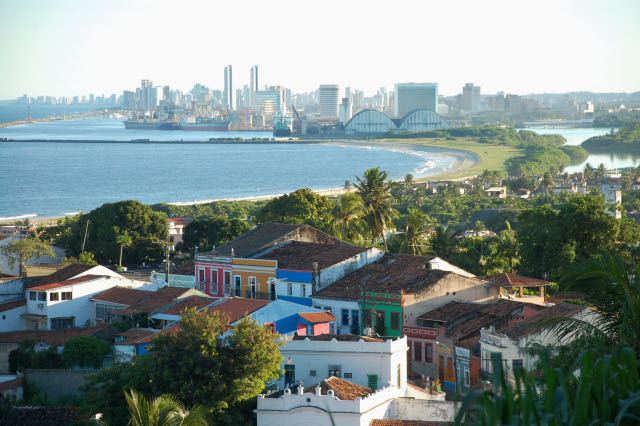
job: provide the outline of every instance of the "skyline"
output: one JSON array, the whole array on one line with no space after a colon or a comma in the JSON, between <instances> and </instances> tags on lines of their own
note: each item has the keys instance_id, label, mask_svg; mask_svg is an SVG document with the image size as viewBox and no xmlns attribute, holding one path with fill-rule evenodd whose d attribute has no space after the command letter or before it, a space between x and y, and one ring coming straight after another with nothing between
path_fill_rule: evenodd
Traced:
<instances>
[{"instance_id":1,"label":"skyline","mask_svg":"<svg viewBox=\"0 0 640 426\"><path fill-rule=\"evenodd\" d=\"M192 1L180 6L165 2L128 2L120 1L88 3L72 1L55 2L31 1L0 5L0 37L11 42L0 45L0 55L8 66L0 68L0 99L14 99L24 94L60 96L121 93L137 86L142 78L188 92L197 82L219 91L224 88L224 66L231 64L234 69L234 89L249 83L251 65L260 66L260 85L282 85L300 93L315 90L322 84L337 84L369 93L404 82L438 82L440 93L448 96L460 93L464 84L470 81L482 87L482 93L504 92L518 94L581 91L610 92L634 92L640 89L640 81L634 72L640 65L640 57L633 54L635 41L640 39L640 27L634 24L640 14L640 2L618 1L614 6L595 1L543 2L514 5L508 2L450 4L404 2L393 7L381 2L325 2L317 9L287 1L267 4L246 1L241 7Z\"/></svg>"}]
</instances>

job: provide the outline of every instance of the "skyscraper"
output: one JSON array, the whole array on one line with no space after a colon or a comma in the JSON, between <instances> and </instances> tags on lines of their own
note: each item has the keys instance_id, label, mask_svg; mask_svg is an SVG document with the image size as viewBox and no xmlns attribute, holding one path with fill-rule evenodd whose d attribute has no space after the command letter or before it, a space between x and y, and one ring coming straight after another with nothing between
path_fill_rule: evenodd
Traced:
<instances>
[{"instance_id":1,"label":"skyscraper","mask_svg":"<svg viewBox=\"0 0 640 426\"><path fill-rule=\"evenodd\" d=\"M233 109L233 101L234 93L233 88L232 65L227 65L224 70L224 82L223 101L222 103L225 108L229 109Z\"/></svg>"},{"instance_id":2,"label":"skyscraper","mask_svg":"<svg viewBox=\"0 0 640 426\"><path fill-rule=\"evenodd\" d=\"M319 113L320 117L332 119L338 118L339 111L340 93L339 85L333 84L328 84L326 85L320 85L319 92Z\"/></svg>"},{"instance_id":3,"label":"skyscraper","mask_svg":"<svg viewBox=\"0 0 640 426\"><path fill-rule=\"evenodd\" d=\"M250 70L250 108L255 109L256 105L255 92L259 90L258 69L258 65L253 65Z\"/></svg>"},{"instance_id":4,"label":"skyscraper","mask_svg":"<svg viewBox=\"0 0 640 426\"><path fill-rule=\"evenodd\" d=\"M463 89L463 102L462 109L469 111L476 112L480 110L481 93L480 86L476 86L472 83L466 83Z\"/></svg>"},{"instance_id":5,"label":"skyscraper","mask_svg":"<svg viewBox=\"0 0 640 426\"><path fill-rule=\"evenodd\" d=\"M394 110L394 116L401 117L407 113L415 109L426 109L438 113L438 87L437 83L395 83Z\"/></svg>"}]
</instances>

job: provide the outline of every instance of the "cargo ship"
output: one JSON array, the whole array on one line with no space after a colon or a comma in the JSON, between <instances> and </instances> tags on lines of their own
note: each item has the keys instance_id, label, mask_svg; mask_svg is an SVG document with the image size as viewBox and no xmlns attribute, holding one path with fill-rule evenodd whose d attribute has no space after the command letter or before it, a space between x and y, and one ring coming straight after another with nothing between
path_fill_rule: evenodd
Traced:
<instances>
[{"instance_id":1,"label":"cargo ship","mask_svg":"<svg viewBox=\"0 0 640 426\"><path fill-rule=\"evenodd\" d=\"M229 131L230 127L231 121L214 118L208 118L186 117L180 122L179 127L180 130L193 131Z\"/></svg>"},{"instance_id":2,"label":"cargo ship","mask_svg":"<svg viewBox=\"0 0 640 426\"><path fill-rule=\"evenodd\" d=\"M291 135L292 117L284 116L276 116L274 120L273 136L278 137L286 137Z\"/></svg>"},{"instance_id":3,"label":"cargo ship","mask_svg":"<svg viewBox=\"0 0 640 426\"><path fill-rule=\"evenodd\" d=\"M179 123L175 122L154 120L130 120L122 121L126 129L141 130L179 130L180 128Z\"/></svg>"}]
</instances>

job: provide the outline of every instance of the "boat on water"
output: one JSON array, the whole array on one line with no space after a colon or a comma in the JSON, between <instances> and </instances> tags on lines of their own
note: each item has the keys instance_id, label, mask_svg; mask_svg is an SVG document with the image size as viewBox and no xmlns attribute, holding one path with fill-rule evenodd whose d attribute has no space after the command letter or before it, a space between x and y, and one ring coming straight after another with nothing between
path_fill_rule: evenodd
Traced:
<instances>
[{"instance_id":1,"label":"boat on water","mask_svg":"<svg viewBox=\"0 0 640 426\"><path fill-rule=\"evenodd\" d=\"M176 122L157 120L138 120L134 119L132 120L128 120L122 121L126 129L141 130L180 130L180 125Z\"/></svg>"},{"instance_id":2,"label":"boat on water","mask_svg":"<svg viewBox=\"0 0 640 426\"><path fill-rule=\"evenodd\" d=\"M231 121L226 120L218 118L209 118L189 117L185 117L179 124L179 129L189 131L229 131L230 127Z\"/></svg>"},{"instance_id":3,"label":"boat on water","mask_svg":"<svg viewBox=\"0 0 640 426\"><path fill-rule=\"evenodd\" d=\"M275 117L274 122L273 136L278 137L287 137L291 135L292 117L280 115Z\"/></svg>"}]
</instances>

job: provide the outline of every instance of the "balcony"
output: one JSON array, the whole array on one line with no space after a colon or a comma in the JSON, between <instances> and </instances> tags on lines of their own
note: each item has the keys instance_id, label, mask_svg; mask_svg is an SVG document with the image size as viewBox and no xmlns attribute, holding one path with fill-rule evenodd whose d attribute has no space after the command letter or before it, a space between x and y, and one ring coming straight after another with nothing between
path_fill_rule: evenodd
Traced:
<instances>
[{"instance_id":1,"label":"balcony","mask_svg":"<svg viewBox=\"0 0 640 426\"><path fill-rule=\"evenodd\" d=\"M267 292L258 292L250 291L250 290L245 292L245 297L247 298L261 300L276 300L276 295L275 293Z\"/></svg>"},{"instance_id":2,"label":"balcony","mask_svg":"<svg viewBox=\"0 0 640 426\"><path fill-rule=\"evenodd\" d=\"M194 257L195 262L199 262L211 264L217 264L232 265L232 258L233 257L214 253L216 252L207 252L203 253L197 252Z\"/></svg>"}]
</instances>

